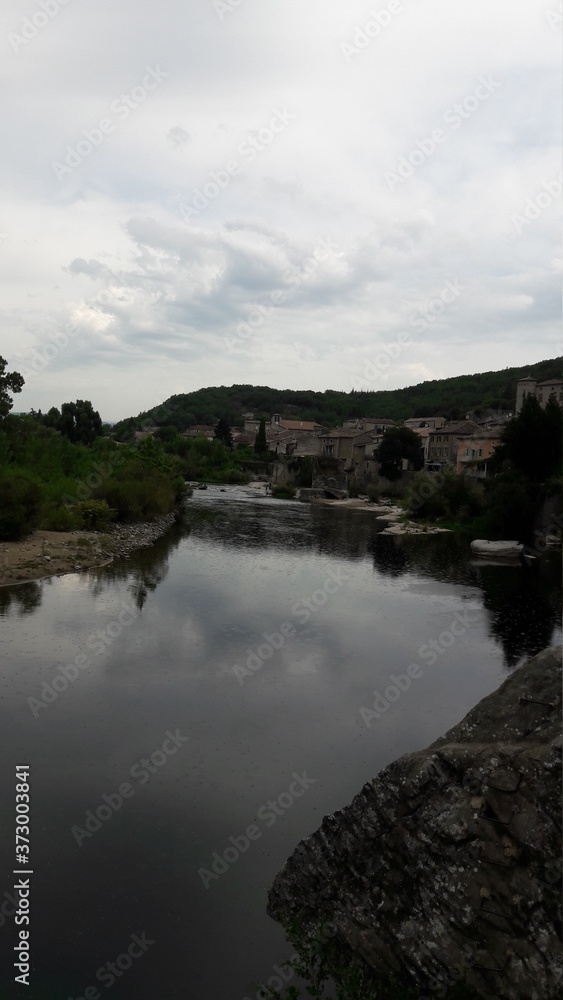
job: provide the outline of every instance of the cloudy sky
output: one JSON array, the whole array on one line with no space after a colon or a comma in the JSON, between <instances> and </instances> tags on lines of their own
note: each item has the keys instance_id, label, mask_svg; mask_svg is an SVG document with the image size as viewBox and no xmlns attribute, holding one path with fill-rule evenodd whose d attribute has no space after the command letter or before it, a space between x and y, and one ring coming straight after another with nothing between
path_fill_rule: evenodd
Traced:
<instances>
[{"instance_id":1,"label":"cloudy sky","mask_svg":"<svg viewBox=\"0 0 563 1000\"><path fill-rule=\"evenodd\" d=\"M0 352L28 381L14 409L47 408L69 399L90 398L106 420L122 419L178 393L212 385L252 382L282 388L391 389L435 378L525 364L560 354L560 254L557 217L560 209L560 0L477 0L463 4L435 0L166 0L4 0L0 17L4 111L0 260L4 281Z\"/></svg>"}]
</instances>

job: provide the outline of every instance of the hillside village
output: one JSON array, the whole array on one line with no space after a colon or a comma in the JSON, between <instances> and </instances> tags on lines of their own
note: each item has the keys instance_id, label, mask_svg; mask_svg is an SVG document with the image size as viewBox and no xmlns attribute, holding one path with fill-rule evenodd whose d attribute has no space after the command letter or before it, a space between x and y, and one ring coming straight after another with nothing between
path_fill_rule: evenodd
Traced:
<instances>
[{"instance_id":1,"label":"hillside village","mask_svg":"<svg viewBox=\"0 0 563 1000\"><path fill-rule=\"evenodd\" d=\"M468 412L464 420L448 421L442 416L411 417L399 423L385 417L367 417L345 420L341 426L329 428L315 421L289 418L280 413L273 413L265 425L267 447L277 458L271 464L271 483L278 486L295 484L299 478L302 459L311 459L313 466L312 487L337 496L345 493L351 484L358 490L363 491L378 478L380 465L377 459L377 452L385 434L391 428L403 426L415 432L420 438L420 460L416 466L437 474L447 465L458 474L464 473L473 478L484 479L489 475L490 462L500 441L504 425L520 412L526 395L535 395L543 409L551 395L563 407L563 379L550 379L540 382L528 376L517 382L514 411L490 409ZM243 427L230 427L233 445L253 447L261 420L253 412L245 412ZM213 425L196 424L185 430L183 436L193 439L201 435L211 441L216 436ZM136 433L137 439L156 433L157 428L150 427ZM404 459L403 471L413 471L416 465Z\"/></svg>"}]
</instances>

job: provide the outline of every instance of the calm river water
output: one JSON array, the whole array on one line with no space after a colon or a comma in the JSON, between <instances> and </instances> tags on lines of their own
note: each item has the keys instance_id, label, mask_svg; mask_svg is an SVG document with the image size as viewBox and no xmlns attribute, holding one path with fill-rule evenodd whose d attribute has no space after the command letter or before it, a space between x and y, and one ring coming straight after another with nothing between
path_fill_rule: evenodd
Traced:
<instances>
[{"instance_id":1,"label":"calm river water","mask_svg":"<svg viewBox=\"0 0 563 1000\"><path fill-rule=\"evenodd\" d=\"M0 693L2 838L0 898L1 997L37 1000L98 1000L241 1000L257 996L257 980L267 980L292 952L281 929L266 916L267 887L300 839L320 826L323 816L347 804L366 781L400 754L422 748L454 724L526 656L560 640L560 557L552 554L530 568L479 564L471 559L467 542L451 535L396 539L380 536L373 514L260 498L249 488L211 488L187 502L187 521L150 549L101 570L0 590L0 631L4 664ZM13 919L15 765L31 766L31 986L15 987L12 966L17 929ZM403 692L390 680L414 664L417 676ZM381 697L378 716L371 714L376 691Z\"/></svg>"}]
</instances>

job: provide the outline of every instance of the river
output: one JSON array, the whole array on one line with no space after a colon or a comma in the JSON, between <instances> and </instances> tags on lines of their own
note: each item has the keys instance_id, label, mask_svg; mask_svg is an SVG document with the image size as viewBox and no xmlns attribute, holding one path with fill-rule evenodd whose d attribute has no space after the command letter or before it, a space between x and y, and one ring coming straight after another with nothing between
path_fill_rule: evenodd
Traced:
<instances>
[{"instance_id":1,"label":"river","mask_svg":"<svg viewBox=\"0 0 563 1000\"><path fill-rule=\"evenodd\" d=\"M255 1000L258 980L266 981L292 952L281 929L265 915L268 886L299 840L317 828L325 815L345 806L368 779L400 754L422 748L455 723L527 656L561 640L561 558L552 552L529 567L488 565L472 559L467 540L451 535L402 538L382 537L372 513L263 498L247 487L211 487L187 500L185 521L152 547L102 569L0 590L0 630L4 663L0 694L2 837L0 939L3 956L0 995L35 1000L134 1000ZM30 988L15 989L12 966L17 929L13 919L15 766L30 765Z\"/></svg>"}]
</instances>

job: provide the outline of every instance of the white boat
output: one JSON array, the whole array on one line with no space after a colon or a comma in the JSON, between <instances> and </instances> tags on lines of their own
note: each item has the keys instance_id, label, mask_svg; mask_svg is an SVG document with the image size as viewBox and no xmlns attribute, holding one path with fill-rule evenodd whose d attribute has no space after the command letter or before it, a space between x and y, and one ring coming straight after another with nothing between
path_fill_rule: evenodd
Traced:
<instances>
[{"instance_id":1,"label":"white boat","mask_svg":"<svg viewBox=\"0 0 563 1000\"><path fill-rule=\"evenodd\" d=\"M515 540L498 540L494 541L482 539L478 539L470 542L470 547L473 554L482 558L505 559L514 559L519 557L523 550L524 546Z\"/></svg>"}]
</instances>

